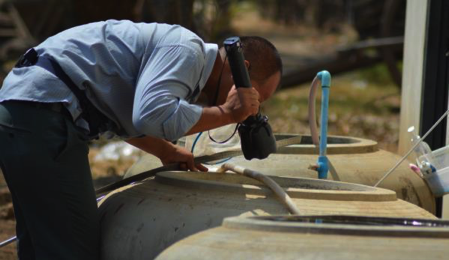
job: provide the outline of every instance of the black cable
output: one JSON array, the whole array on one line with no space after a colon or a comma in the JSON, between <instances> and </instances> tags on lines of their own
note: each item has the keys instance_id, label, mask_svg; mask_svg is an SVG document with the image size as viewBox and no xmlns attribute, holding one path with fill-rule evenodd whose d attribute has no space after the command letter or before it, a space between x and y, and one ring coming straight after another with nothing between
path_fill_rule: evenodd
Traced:
<instances>
[{"instance_id":1,"label":"black cable","mask_svg":"<svg viewBox=\"0 0 449 260\"><path fill-rule=\"evenodd\" d=\"M227 55L228 57L227 53L223 62L219 77L217 84L216 92L214 98L214 102L213 100L212 106L217 106L217 103L219 94L219 90L221 85L221 81L224 68L224 66L227 60Z\"/></svg>"},{"instance_id":2,"label":"black cable","mask_svg":"<svg viewBox=\"0 0 449 260\"><path fill-rule=\"evenodd\" d=\"M225 64L227 60L228 54L226 53L225 59L224 59L220 73L218 81L215 95L213 103L213 106L217 106L218 97L219 95L219 91L221 84L222 76ZM216 141L210 134L210 129L208 132L209 139L214 142L220 144L226 143L228 141L234 136L237 131L238 127L239 127L240 123L238 123L232 135L228 138L223 141Z\"/></svg>"},{"instance_id":3,"label":"black cable","mask_svg":"<svg viewBox=\"0 0 449 260\"><path fill-rule=\"evenodd\" d=\"M240 124L239 122L236 126L234 131L231 136L226 139L223 141L217 141L210 135L210 131L208 131L208 135L210 140L214 142L214 143L223 144L229 141L236 133L240 125Z\"/></svg>"}]
</instances>

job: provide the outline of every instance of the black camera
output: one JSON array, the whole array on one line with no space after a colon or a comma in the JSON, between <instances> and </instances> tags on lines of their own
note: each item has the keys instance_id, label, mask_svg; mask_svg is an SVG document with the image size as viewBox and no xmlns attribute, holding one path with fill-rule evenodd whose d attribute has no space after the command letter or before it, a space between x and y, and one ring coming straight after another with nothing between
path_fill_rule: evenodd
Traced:
<instances>
[{"instance_id":1,"label":"black camera","mask_svg":"<svg viewBox=\"0 0 449 260\"><path fill-rule=\"evenodd\" d=\"M262 115L259 113L255 116L251 116L242 122L238 129L239 134L241 141L241 147L245 158L248 160L255 158L260 159L266 159L271 153L275 153L277 148L275 139L271 127L268 122L268 117ZM229 37L224 42L224 47L227 53L230 66L236 88L245 87L251 87L250 77L244 62L244 57L240 39L239 37Z\"/></svg>"}]
</instances>

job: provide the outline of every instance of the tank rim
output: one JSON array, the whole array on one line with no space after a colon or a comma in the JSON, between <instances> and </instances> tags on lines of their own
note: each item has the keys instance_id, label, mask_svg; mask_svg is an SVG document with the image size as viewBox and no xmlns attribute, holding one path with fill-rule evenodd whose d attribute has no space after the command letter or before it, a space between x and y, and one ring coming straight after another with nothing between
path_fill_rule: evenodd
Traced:
<instances>
[{"instance_id":1,"label":"tank rim","mask_svg":"<svg viewBox=\"0 0 449 260\"><path fill-rule=\"evenodd\" d=\"M358 184L342 182L340 181L324 180L309 178L294 178L274 176L269 176L282 187L284 187L289 195L294 198L322 200L355 201L397 201L396 192L385 189ZM272 191L257 181L246 177L231 173L225 174L213 172L166 171L157 173L154 180L162 184L199 189L209 189L241 193L246 193L258 195L272 195Z\"/></svg>"},{"instance_id":2,"label":"tank rim","mask_svg":"<svg viewBox=\"0 0 449 260\"><path fill-rule=\"evenodd\" d=\"M345 154L366 153L370 153L378 151L378 145L376 141L371 140L357 137L339 136L330 135L328 138L327 154ZM280 147L276 153L281 154L318 154L319 152L318 148L313 145L312 139L310 135L302 135L301 143L294 144L284 147ZM284 133L275 133L274 135L277 141L297 136L299 134Z\"/></svg>"},{"instance_id":3,"label":"tank rim","mask_svg":"<svg viewBox=\"0 0 449 260\"><path fill-rule=\"evenodd\" d=\"M307 233L318 234L341 235L374 236L401 237L406 237L449 238L449 221L428 219L397 218L387 217L354 216L346 215L306 215L296 216L292 215L288 216L278 215L280 216L262 216L240 217L232 217L224 219L222 226L226 228L243 230L266 231L289 233ZM351 223L317 223L299 222L293 220L301 218L319 219L332 218L337 218L351 220L356 219L361 222L357 224ZM422 225L401 225L397 224L393 225L390 223L405 221L409 223L425 223ZM367 222L377 220L378 225L368 224L360 224L365 221ZM385 225L380 224L385 221Z\"/></svg>"}]
</instances>

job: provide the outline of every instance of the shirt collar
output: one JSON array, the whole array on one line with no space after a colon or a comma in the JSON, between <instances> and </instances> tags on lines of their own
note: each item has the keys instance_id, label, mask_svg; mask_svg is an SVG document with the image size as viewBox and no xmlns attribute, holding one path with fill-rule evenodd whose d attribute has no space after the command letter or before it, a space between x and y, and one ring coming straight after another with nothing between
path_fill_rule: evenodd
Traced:
<instances>
[{"instance_id":1,"label":"shirt collar","mask_svg":"<svg viewBox=\"0 0 449 260\"><path fill-rule=\"evenodd\" d=\"M200 88L203 89L212 71L218 52L218 45L216 44L205 43L205 64L203 72L201 76L200 83Z\"/></svg>"}]
</instances>

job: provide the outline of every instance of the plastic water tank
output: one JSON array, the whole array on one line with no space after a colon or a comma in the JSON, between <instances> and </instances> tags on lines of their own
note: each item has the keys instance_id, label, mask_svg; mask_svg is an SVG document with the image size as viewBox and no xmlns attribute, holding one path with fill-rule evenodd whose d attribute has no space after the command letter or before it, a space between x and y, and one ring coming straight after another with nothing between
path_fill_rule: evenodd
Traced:
<instances>
[{"instance_id":1,"label":"plastic water tank","mask_svg":"<svg viewBox=\"0 0 449 260\"><path fill-rule=\"evenodd\" d=\"M400 160L400 156L378 148L377 142L366 139L351 137L329 136L328 141L327 155L329 160L336 169L337 177L328 172L328 179L374 186L378 180ZM279 176L317 178L317 172L309 169L310 165L317 164L318 150L313 144L310 136L304 135L299 143L278 149L277 153L270 155L267 159L261 160L254 159L248 162L243 156L235 157L228 161L263 173L267 175ZM407 161L399 166L379 187L396 191L398 198L405 200L425 209L434 214L436 210L435 198L427 185L423 180L410 170ZM126 177L161 166L157 158L150 156L145 156L128 170ZM276 134L276 139L279 140L295 136L291 134ZM207 165L212 171L221 165Z\"/></svg>"},{"instance_id":2,"label":"plastic water tank","mask_svg":"<svg viewBox=\"0 0 449 260\"><path fill-rule=\"evenodd\" d=\"M110 260L119 259L152 259L170 245L188 236L207 229L219 226L224 218L232 216L248 216L288 214L287 210L274 196L271 191L255 180L234 174L183 172L163 172L150 180L121 188L107 195L99 204L102 238L102 258ZM312 214L325 215L334 214L426 218L435 218L432 214L413 204L397 199L395 192L388 190L356 184L323 180L300 178L273 177L273 179L285 189L299 208L301 214Z\"/></svg>"},{"instance_id":3,"label":"plastic water tank","mask_svg":"<svg viewBox=\"0 0 449 260\"><path fill-rule=\"evenodd\" d=\"M156 258L157 260L194 259L208 259L221 260L244 259L325 260L329 259L340 260L362 259L367 260L395 260L399 259L416 260L446 259L449 254L449 221L431 220L342 216L270 216L268 217L227 218L221 227L216 228L201 232L185 239L171 246Z\"/></svg>"}]
</instances>

